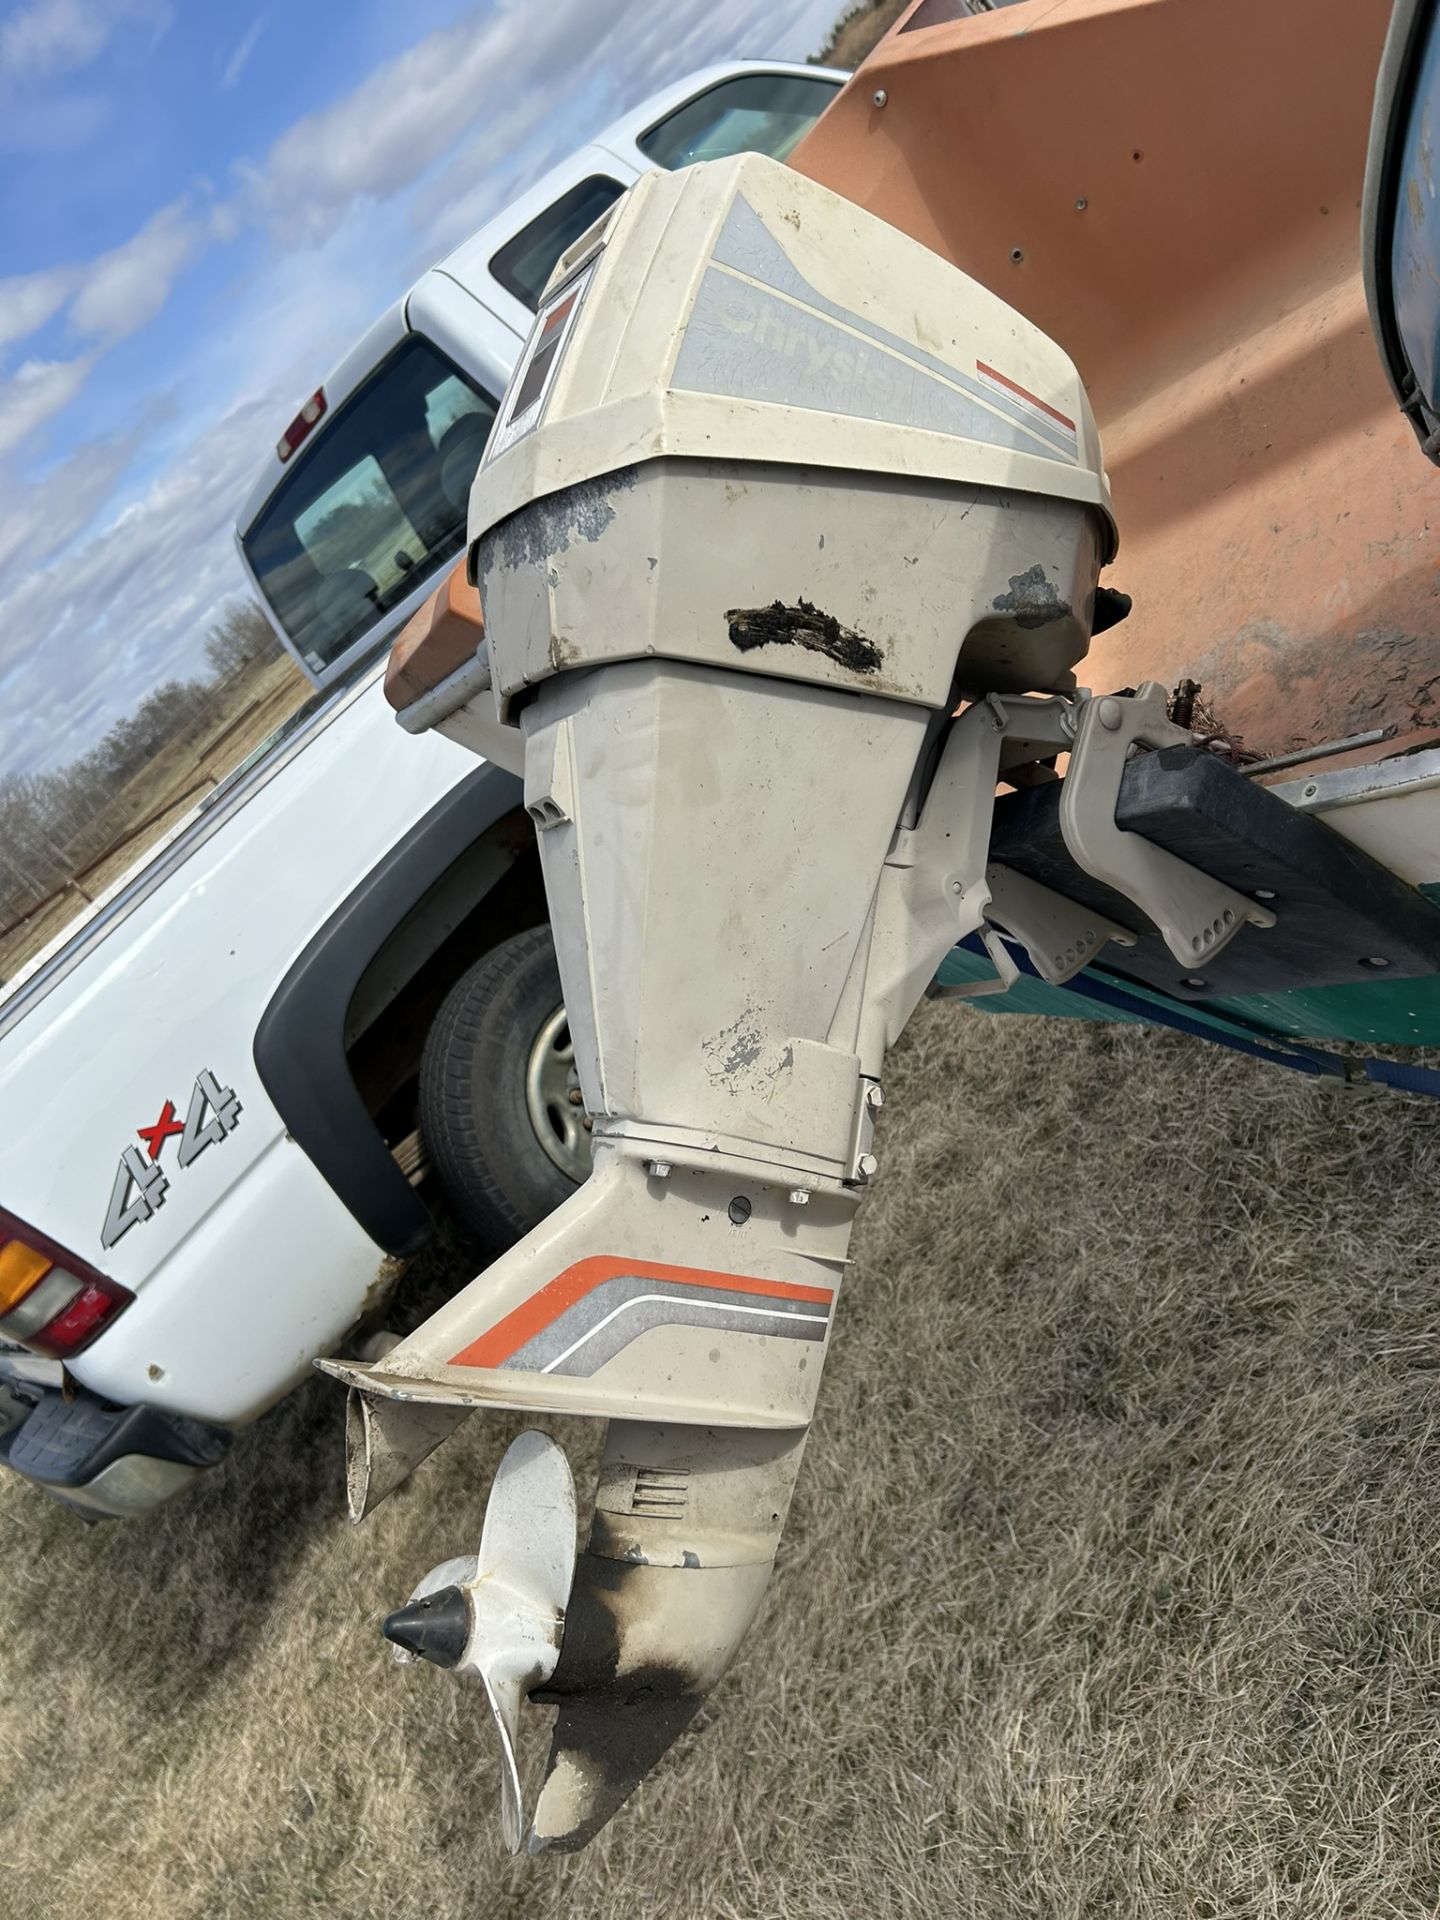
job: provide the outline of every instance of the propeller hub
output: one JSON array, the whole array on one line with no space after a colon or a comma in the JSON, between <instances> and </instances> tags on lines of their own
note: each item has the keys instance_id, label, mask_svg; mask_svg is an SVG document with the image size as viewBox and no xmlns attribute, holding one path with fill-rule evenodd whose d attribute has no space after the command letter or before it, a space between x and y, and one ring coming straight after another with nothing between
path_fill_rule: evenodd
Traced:
<instances>
[{"instance_id":1,"label":"propeller hub","mask_svg":"<svg viewBox=\"0 0 1440 1920\"><path fill-rule=\"evenodd\" d=\"M411 1601L386 1617L381 1628L387 1639L407 1652L447 1669L456 1667L464 1654L470 1631L470 1613L466 1595L459 1586L451 1585Z\"/></svg>"}]
</instances>

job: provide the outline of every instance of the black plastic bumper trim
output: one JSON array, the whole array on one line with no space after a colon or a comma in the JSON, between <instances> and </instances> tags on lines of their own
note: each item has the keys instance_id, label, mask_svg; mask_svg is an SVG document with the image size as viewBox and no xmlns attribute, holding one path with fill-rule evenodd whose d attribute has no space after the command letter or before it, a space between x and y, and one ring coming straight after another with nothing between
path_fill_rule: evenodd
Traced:
<instances>
[{"instance_id":1,"label":"black plastic bumper trim","mask_svg":"<svg viewBox=\"0 0 1440 1920\"><path fill-rule=\"evenodd\" d=\"M0 1437L0 1460L25 1478L53 1488L83 1488L119 1459L138 1455L200 1469L214 1467L229 1449L233 1436L226 1430L145 1404L113 1409L83 1390L70 1402L54 1389L45 1389L27 1419Z\"/></svg>"}]
</instances>

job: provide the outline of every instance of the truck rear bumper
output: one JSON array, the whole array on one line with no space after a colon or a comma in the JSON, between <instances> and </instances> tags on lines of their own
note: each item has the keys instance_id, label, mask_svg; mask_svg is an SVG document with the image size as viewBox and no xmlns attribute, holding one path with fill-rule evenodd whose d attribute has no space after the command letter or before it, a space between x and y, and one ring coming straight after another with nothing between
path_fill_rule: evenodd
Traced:
<instances>
[{"instance_id":1,"label":"truck rear bumper","mask_svg":"<svg viewBox=\"0 0 1440 1920\"><path fill-rule=\"evenodd\" d=\"M114 1408L81 1389L71 1400L53 1388L29 1386L24 1401L5 1390L3 1400L11 1423L0 1432L0 1462L63 1502L93 1517L134 1517L175 1496L224 1456L232 1440L228 1431L146 1405Z\"/></svg>"}]
</instances>

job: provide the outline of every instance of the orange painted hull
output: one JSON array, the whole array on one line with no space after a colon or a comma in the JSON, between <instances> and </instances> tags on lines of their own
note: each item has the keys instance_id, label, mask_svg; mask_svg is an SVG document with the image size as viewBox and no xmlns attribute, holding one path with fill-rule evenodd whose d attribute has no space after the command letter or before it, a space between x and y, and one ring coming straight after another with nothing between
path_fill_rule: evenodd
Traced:
<instances>
[{"instance_id":1,"label":"orange painted hull","mask_svg":"<svg viewBox=\"0 0 1440 1920\"><path fill-rule=\"evenodd\" d=\"M1389 724L1399 745L1440 738L1440 576L1429 525L1440 518L1440 475L1421 457L1388 389L1367 321L1360 270L1359 208L1374 80L1390 8L1387 0L1052 0L946 23L938 0L919 0L799 147L791 163L924 241L1003 296L1065 346L1083 373L1101 430L1121 529L1121 553L1108 578L1136 599L1131 619L1095 641L1083 677L1098 689L1187 676L1200 680L1222 726L1265 754Z\"/></svg>"}]
</instances>

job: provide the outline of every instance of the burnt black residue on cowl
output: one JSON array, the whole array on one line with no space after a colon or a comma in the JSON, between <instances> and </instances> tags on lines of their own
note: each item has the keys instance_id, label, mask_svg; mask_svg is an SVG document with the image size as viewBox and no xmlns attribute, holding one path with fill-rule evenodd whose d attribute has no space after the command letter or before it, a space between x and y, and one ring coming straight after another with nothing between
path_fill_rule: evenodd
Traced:
<instances>
[{"instance_id":1,"label":"burnt black residue on cowl","mask_svg":"<svg viewBox=\"0 0 1440 1920\"><path fill-rule=\"evenodd\" d=\"M729 610L726 614L730 641L743 653L767 645L797 645L826 656L844 668L859 673L877 673L883 661L880 649L872 642L803 599L790 606L778 600L765 607Z\"/></svg>"}]
</instances>

